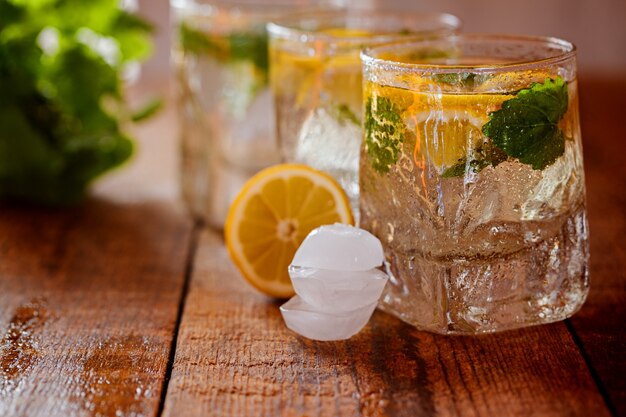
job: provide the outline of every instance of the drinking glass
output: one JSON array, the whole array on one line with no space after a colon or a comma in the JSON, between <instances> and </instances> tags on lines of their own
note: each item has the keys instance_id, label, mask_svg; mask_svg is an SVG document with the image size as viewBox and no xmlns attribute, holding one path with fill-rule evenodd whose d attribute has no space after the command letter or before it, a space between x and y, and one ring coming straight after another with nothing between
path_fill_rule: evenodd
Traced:
<instances>
[{"instance_id":1,"label":"drinking glass","mask_svg":"<svg viewBox=\"0 0 626 417\"><path fill-rule=\"evenodd\" d=\"M362 80L359 53L364 46L381 44L399 39L412 39L450 34L459 28L461 22L452 15L437 13L409 13L374 11L346 10L342 11L295 14L275 21L267 25L270 38L271 85L275 97L278 140L282 161L303 163L326 172L334 177L346 191L356 217L358 217L358 164L361 139L362 103Z\"/></svg>"},{"instance_id":2,"label":"drinking glass","mask_svg":"<svg viewBox=\"0 0 626 417\"><path fill-rule=\"evenodd\" d=\"M381 301L381 308L422 329L440 333L469 334L491 332L556 321L572 316L582 305L588 292L588 266L589 250L582 151L579 119L575 48L570 42L553 38L521 37L494 35L459 35L439 39L400 43L373 48L363 52L365 128L360 167L361 203L361 224L382 240L391 277Z\"/></svg>"},{"instance_id":3,"label":"drinking glass","mask_svg":"<svg viewBox=\"0 0 626 417\"><path fill-rule=\"evenodd\" d=\"M173 62L176 69L181 136L181 184L184 197L194 216L217 228L222 228L230 204L245 181L256 172L279 161L275 138L275 125L273 113L273 102L268 84L268 42L265 27L267 21L288 12L310 7L340 5L342 1L288 0L256 0L240 1L212 0L172 0L173 31L176 35L173 44Z\"/></svg>"}]
</instances>

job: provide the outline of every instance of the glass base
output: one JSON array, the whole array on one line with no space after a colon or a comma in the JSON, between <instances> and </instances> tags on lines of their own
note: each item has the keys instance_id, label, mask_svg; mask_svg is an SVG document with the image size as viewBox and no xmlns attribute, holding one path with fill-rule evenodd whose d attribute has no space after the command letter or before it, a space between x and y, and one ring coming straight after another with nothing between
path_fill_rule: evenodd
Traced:
<instances>
[{"instance_id":1,"label":"glass base","mask_svg":"<svg viewBox=\"0 0 626 417\"><path fill-rule=\"evenodd\" d=\"M489 333L564 320L580 309L588 293L588 243L585 211L582 209L568 218L559 232L553 237L514 253L482 259L465 259L427 260L415 255L388 251L387 258L393 266L389 268L390 279L379 304L381 309L420 329L442 334L472 334Z\"/></svg>"}]
</instances>

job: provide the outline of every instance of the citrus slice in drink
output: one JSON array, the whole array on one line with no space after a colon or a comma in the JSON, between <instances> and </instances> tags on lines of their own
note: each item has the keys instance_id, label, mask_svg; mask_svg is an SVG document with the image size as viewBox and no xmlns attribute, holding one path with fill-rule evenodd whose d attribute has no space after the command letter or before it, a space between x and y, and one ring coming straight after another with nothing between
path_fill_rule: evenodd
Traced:
<instances>
[{"instance_id":1,"label":"citrus slice in drink","mask_svg":"<svg viewBox=\"0 0 626 417\"><path fill-rule=\"evenodd\" d=\"M371 31L349 28L327 28L319 31L320 36L327 36L336 40L332 43L338 51L331 52L324 47L324 41L306 48L294 49L279 46L272 48L272 81L273 87L279 96L283 95L294 96L297 107L318 107L318 100L330 100L337 104L345 104L358 114L361 107L361 96L360 92L362 87L361 66L359 54L361 47L353 44L355 38L366 38L374 35Z\"/></svg>"},{"instance_id":2,"label":"citrus slice in drink","mask_svg":"<svg viewBox=\"0 0 626 417\"><path fill-rule=\"evenodd\" d=\"M489 121L489 113L499 109L504 101L514 96L502 94L442 94L416 93L413 104L407 111L413 119L417 136L415 154L416 158L426 158L437 170L441 172L466 159L469 152L478 148L488 141L482 132L482 126Z\"/></svg>"},{"instance_id":3,"label":"citrus slice in drink","mask_svg":"<svg viewBox=\"0 0 626 417\"><path fill-rule=\"evenodd\" d=\"M228 251L235 264L248 282L262 292L273 297L285 298L294 294L288 274L288 267L297 249L309 232L321 225L339 223L353 224L354 221L347 196L339 184L328 175L303 165L293 164L282 164L265 169L254 176L246 183L230 207L225 226L225 240Z\"/></svg>"},{"instance_id":4,"label":"citrus slice in drink","mask_svg":"<svg viewBox=\"0 0 626 417\"><path fill-rule=\"evenodd\" d=\"M444 92L441 86L431 80L420 77L413 77L409 79L397 79L398 84L409 85L411 89L373 83L366 83L365 90L367 107L365 115L370 114L370 128L378 129L379 139L395 135L397 141L398 132L402 132L400 141L405 144L414 142L413 158L416 165L423 166L427 163L440 174L453 167L459 167L469 161L473 165L483 165L494 161L494 156L501 157L493 148L489 140L482 132L483 125L488 122L490 113L500 109L504 101L511 99L514 95L505 93L491 94L463 94Z\"/></svg>"},{"instance_id":5,"label":"citrus slice in drink","mask_svg":"<svg viewBox=\"0 0 626 417\"><path fill-rule=\"evenodd\" d=\"M408 88L378 84L370 82L365 85L365 94L373 103L381 97L389 102L387 110L396 113L403 122L406 128L415 138L414 160L419 166L427 162L440 173L466 159L469 153L485 144L487 139L482 132L482 126L489 121L489 113L501 108L503 102L515 96L510 94L461 94L447 93L441 85L426 77L405 76L396 78L397 83L409 86ZM393 115L381 115L388 118ZM394 132L399 127L394 126Z\"/></svg>"}]
</instances>

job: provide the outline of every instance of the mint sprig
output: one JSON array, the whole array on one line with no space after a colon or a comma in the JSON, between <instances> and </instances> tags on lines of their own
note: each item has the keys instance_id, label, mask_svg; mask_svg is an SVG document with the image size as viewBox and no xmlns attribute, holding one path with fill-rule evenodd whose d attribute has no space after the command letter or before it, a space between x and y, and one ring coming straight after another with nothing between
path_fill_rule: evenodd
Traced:
<instances>
[{"instance_id":1,"label":"mint sprig","mask_svg":"<svg viewBox=\"0 0 626 417\"><path fill-rule=\"evenodd\" d=\"M494 167L505 161L508 157L504 152L489 142L485 142L476 148L470 151L471 155L469 159L465 158L461 159L454 165L448 168L442 173L442 177L447 178L462 176L467 172L477 173L478 172L490 165Z\"/></svg>"},{"instance_id":2,"label":"mint sprig","mask_svg":"<svg viewBox=\"0 0 626 417\"><path fill-rule=\"evenodd\" d=\"M568 110L568 95L567 84L560 76L555 79L548 78L542 83L534 83L528 88L518 91L515 97L503 102L501 109L490 113L490 120L482 128L482 132L490 140L473 150L470 159L465 158L443 172L442 176L447 178L462 176L467 172L478 172L490 165L495 167L510 157L518 159L522 163L530 165L536 170L541 170L553 163L565 152L565 135L557 125Z\"/></svg>"},{"instance_id":3,"label":"mint sprig","mask_svg":"<svg viewBox=\"0 0 626 417\"><path fill-rule=\"evenodd\" d=\"M361 123L358 116L353 112L347 104L343 103L331 103L329 107L329 111L332 116L342 125L349 123L354 125L360 127Z\"/></svg>"},{"instance_id":4,"label":"mint sprig","mask_svg":"<svg viewBox=\"0 0 626 417\"><path fill-rule=\"evenodd\" d=\"M365 120L364 124L365 132L365 142L366 150L371 159L373 168L380 173L385 173L389 172L391 166L397 162L401 149L401 145L404 139L405 126L400 115L400 110L390 99L383 97L378 96L368 98L365 108Z\"/></svg>"},{"instance_id":5,"label":"mint sprig","mask_svg":"<svg viewBox=\"0 0 626 417\"><path fill-rule=\"evenodd\" d=\"M180 27L180 39L183 49L188 52L195 54L206 54L212 56L220 62L237 61L251 61L258 70L267 77L269 64L268 51L268 36L264 29L246 31L244 32L233 32L227 35L222 39L214 38L204 33L193 28L187 24L182 23Z\"/></svg>"},{"instance_id":6,"label":"mint sprig","mask_svg":"<svg viewBox=\"0 0 626 417\"><path fill-rule=\"evenodd\" d=\"M493 141L493 144L509 156L516 158L521 162L530 165L536 170L541 170L553 163L564 153L565 136L558 124L567 111L568 107L568 95L567 84L560 76L555 79L546 78L543 83L533 83L529 88L520 90L514 98L504 102L501 109L489 114L491 120L482 127L482 132Z\"/></svg>"}]
</instances>

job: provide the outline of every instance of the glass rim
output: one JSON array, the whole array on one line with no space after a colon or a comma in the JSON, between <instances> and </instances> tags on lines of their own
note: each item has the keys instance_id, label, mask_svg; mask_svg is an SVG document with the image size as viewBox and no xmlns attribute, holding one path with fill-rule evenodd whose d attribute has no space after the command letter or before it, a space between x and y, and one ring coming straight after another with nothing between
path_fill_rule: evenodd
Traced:
<instances>
[{"instance_id":1,"label":"glass rim","mask_svg":"<svg viewBox=\"0 0 626 417\"><path fill-rule=\"evenodd\" d=\"M403 40L376 46L368 47L361 51L360 55L363 66L383 66L392 70L405 72L426 71L433 73L458 73L460 69L466 72L479 73L522 71L561 63L571 59L576 56L577 49L573 43L556 37L523 35L512 35L492 33L465 33L463 34L453 34L441 37L435 39L431 38L419 40ZM410 47L427 47L443 40L482 41L486 43L502 41L509 42L524 42L552 46L561 51L545 58L521 60L498 64L492 63L464 65L423 63L411 63L377 57L378 54L395 50L411 50Z\"/></svg>"},{"instance_id":2,"label":"glass rim","mask_svg":"<svg viewBox=\"0 0 626 417\"><path fill-rule=\"evenodd\" d=\"M200 15L211 15L215 14L216 10L221 10L231 12L240 10L256 12L258 11L271 13L271 11L280 10L286 12L298 10L300 8L311 8L315 10L319 8L332 10L335 9L341 10L342 9L331 0L325 3L319 5L311 0L304 1L300 0L227 0L170 0L169 3L171 8L178 9L186 9Z\"/></svg>"},{"instance_id":3,"label":"glass rim","mask_svg":"<svg viewBox=\"0 0 626 417\"><path fill-rule=\"evenodd\" d=\"M361 44L365 41L377 43L386 43L401 39L411 39L417 37L433 37L449 35L462 27L462 20L450 13L438 12L405 12L389 10L374 10L338 8L340 9L321 9L309 11L295 12L270 21L267 25L267 31L272 37L290 40L303 40L307 42L319 41L323 43L340 42L347 44ZM317 30L310 30L299 27L298 22L304 19L310 19L322 23L327 19L351 17L370 17L374 19L395 18L401 18L405 17L436 20L443 25L435 29L417 31L405 34L395 33L386 33L369 36L339 36Z\"/></svg>"}]
</instances>

